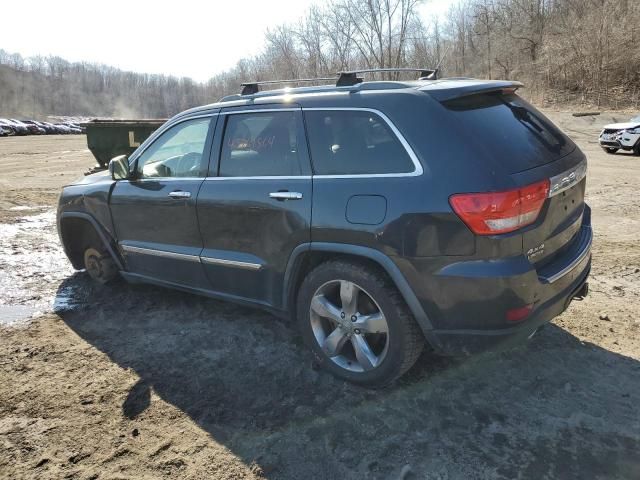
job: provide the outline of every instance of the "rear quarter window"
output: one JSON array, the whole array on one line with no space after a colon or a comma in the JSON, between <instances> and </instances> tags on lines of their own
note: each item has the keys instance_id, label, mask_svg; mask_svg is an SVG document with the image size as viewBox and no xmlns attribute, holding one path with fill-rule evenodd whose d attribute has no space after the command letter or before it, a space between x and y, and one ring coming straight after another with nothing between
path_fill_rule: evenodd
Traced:
<instances>
[{"instance_id":1,"label":"rear quarter window","mask_svg":"<svg viewBox=\"0 0 640 480\"><path fill-rule=\"evenodd\" d=\"M322 111L305 111L305 119L314 172L318 175L360 175L407 173L415 171L415 167L406 150L384 119L375 113L367 111L333 110Z\"/></svg>"},{"instance_id":2,"label":"rear quarter window","mask_svg":"<svg viewBox=\"0 0 640 480\"><path fill-rule=\"evenodd\" d=\"M493 156L501 162L511 174L537 167L554 161L572 152L576 145L565 135L546 117L534 107L517 95L494 93L471 95L444 102L444 106L449 110L454 119L456 131L454 136L458 136L458 141L463 141L468 138L485 151L493 149Z\"/></svg>"}]
</instances>

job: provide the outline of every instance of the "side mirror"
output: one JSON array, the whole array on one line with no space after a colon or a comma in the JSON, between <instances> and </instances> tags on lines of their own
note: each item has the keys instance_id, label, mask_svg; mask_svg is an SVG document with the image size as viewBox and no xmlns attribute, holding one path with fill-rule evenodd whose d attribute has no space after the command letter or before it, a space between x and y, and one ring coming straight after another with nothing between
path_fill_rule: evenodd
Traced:
<instances>
[{"instance_id":1,"label":"side mirror","mask_svg":"<svg viewBox=\"0 0 640 480\"><path fill-rule=\"evenodd\" d=\"M121 180L130 178L130 173L128 157L127 155L121 155L113 158L109 163L108 168L113 180Z\"/></svg>"}]
</instances>

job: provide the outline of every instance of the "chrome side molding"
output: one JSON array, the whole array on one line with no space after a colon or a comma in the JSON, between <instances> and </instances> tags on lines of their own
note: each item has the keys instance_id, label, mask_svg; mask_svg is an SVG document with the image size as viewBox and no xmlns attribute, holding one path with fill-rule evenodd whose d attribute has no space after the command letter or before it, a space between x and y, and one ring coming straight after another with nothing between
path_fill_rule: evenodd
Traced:
<instances>
[{"instance_id":1,"label":"chrome side molding","mask_svg":"<svg viewBox=\"0 0 640 480\"><path fill-rule=\"evenodd\" d=\"M246 262L216 258L208 257L200 257L202 263L206 264L228 266L235 267L243 269L252 270L256 271L262 268L261 264Z\"/></svg>"},{"instance_id":2,"label":"chrome side molding","mask_svg":"<svg viewBox=\"0 0 640 480\"><path fill-rule=\"evenodd\" d=\"M200 261L198 256L186 254L171 252L163 250L152 249L121 244L120 246L125 253L134 253L161 257L187 261L194 262L198 262Z\"/></svg>"},{"instance_id":3,"label":"chrome side molding","mask_svg":"<svg viewBox=\"0 0 640 480\"><path fill-rule=\"evenodd\" d=\"M263 264L224 259L186 254L171 252L163 250L144 248L124 244L120 244L120 246L125 253L132 253L155 256L159 257L200 263L214 265L218 265L232 267L256 271L262 269Z\"/></svg>"}]
</instances>

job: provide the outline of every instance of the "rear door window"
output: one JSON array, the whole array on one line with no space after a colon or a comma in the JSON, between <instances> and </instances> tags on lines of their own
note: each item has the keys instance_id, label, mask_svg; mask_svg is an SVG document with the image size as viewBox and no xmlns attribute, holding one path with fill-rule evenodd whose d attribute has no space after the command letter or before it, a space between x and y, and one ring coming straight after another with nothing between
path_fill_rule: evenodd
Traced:
<instances>
[{"instance_id":1,"label":"rear door window","mask_svg":"<svg viewBox=\"0 0 640 480\"><path fill-rule=\"evenodd\" d=\"M463 97L445 102L444 105L454 117L456 130L451 136L462 141L467 138L480 148L493 151L492 155L502 161L510 173L514 173L537 167L551 162L569 154L575 149L574 143L555 126L549 119L527 102L515 94L488 93Z\"/></svg>"},{"instance_id":2,"label":"rear door window","mask_svg":"<svg viewBox=\"0 0 640 480\"><path fill-rule=\"evenodd\" d=\"M305 112L305 119L314 172L317 175L392 174L413 172L415 167L406 150L388 124L378 115L373 112L352 110L310 110Z\"/></svg>"},{"instance_id":3,"label":"rear door window","mask_svg":"<svg viewBox=\"0 0 640 480\"><path fill-rule=\"evenodd\" d=\"M298 145L296 113L291 111L280 112L248 113L229 114L227 118L220 161L219 177L282 176L296 176L301 175L301 170L298 151Z\"/></svg>"}]
</instances>

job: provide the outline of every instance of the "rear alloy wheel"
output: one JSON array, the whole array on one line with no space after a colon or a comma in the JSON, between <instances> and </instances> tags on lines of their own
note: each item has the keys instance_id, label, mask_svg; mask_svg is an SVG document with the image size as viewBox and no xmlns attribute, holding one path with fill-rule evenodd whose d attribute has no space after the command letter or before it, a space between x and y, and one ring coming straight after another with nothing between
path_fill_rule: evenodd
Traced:
<instances>
[{"instance_id":1,"label":"rear alloy wheel","mask_svg":"<svg viewBox=\"0 0 640 480\"><path fill-rule=\"evenodd\" d=\"M413 365L424 347L424 337L396 289L384 276L372 269L349 262L333 261L321 265L308 275L301 288L298 300L298 316L301 330L306 342L310 346L321 366L339 377L353 382L371 386L383 386L395 380Z\"/></svg>"},{"instance_id":2,"label":"rear alloy wheel","mask_svg":"<svg viewBox=\"0 0 640 480\"><path fill-rule=\"evenodd\" d=\"M93 280L101 284L105 284L117 277L118 271L114 261L108 253L103 252L91 247L85 250L84 255L84 265L87 272Z\"/></svg>"},{"instance_id":3,"label":"rear alloy wheel","mask_svg":"<svg viewBox=\"0 0 640 480\"><path fill-rule=\"evenodd\" d=\"M382 363L388 350L389 340L388 324L384 315L377 304L363 288L348 280L335 280L325 284L316 290L311 302L309 315L314 337L326 355L336 364L342 368L354 372L361 372L371 370Z\"/></svg>"},{"instance_id":4,"label":"rear alloy wheel","mask_svg":"<svg viewBox=\"0 0 640 480\"><path fill-rule=\"evenodd\" d=\"M618 148L605 148L606 153L611 154L615 154L618 150Z\"/></svg>"}]
</instances>

